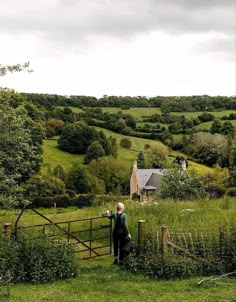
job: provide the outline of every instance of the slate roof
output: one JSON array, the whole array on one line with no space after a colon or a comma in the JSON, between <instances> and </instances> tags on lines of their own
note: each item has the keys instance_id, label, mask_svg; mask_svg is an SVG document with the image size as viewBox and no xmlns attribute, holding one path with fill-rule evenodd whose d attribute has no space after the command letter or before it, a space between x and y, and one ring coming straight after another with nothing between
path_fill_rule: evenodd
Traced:
<instances>
[{"instance_id":1,"label":"slate roof","mask_svg":"<svg viewBox=\"0 0 236 302\"><path fill-rule=\"evenodd\" d=\"M139 182L140 187L143 188L144 188L148 181L152 175L152 174L156 174L162 176L164 175L164 170L160 169L138 169L137 171Z\"/></svg>"}]
</instances>

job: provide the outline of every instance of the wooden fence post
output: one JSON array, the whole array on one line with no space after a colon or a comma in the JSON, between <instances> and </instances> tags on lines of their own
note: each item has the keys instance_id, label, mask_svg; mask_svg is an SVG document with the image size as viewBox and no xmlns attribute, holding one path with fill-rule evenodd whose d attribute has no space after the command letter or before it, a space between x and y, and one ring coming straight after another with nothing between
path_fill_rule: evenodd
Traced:
<instances>
[{"instance_id":1,"label":"wooden fence post","mask_svg":"<svg viewBox=\"0 0 236 302\"><path fill-rule=\"evenodd\" d=\"M225 238L225 227L224 225L220 225L219 230L219 245L220 255L221 257L224 256L224 252Z\"/></svg>"},{"instance_id":2,"label":"wooden fence post","mask_svg":"<svg viewBox=\"0 0 236 302\"><path fill-rule=\"evenodd\" d=\"M168 247L167 243L168 239L167 233L168 235L168 230L166 226L162 226L161 230L162 232L162 255L165 256L167 252Z\"/></svg>"},{"instance_id":3,"label":"wooden fence post","mask_svg":"<svg viewBox=\"0 0 236 302\"><path fill-rule=\"evenodd\" d=\"M10 223L5 223L3 228L4 230L4 234L5 238L10 239L11 237L11 228L12 224Z\"/></svg>"},{"instance_id":4,"label":"wooden fence post","mask_svg":"<svg viewBox=\"0 0 236 302\"><path fill-rule=\"evenodd\" d=\"M139 220L138 223L138 250L139 254L142 254L144 249L145 243L145 220Z\"/></svg>"}]
</instances>

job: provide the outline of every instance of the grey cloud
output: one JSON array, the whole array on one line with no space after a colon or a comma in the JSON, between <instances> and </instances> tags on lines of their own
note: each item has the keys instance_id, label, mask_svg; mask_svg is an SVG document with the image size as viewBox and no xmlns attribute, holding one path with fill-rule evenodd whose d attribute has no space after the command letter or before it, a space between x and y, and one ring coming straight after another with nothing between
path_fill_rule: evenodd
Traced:
<instances>
[{"instance_id":1,"label":"grey cloud","mask_svg":"<svg viewBox=\"0 0 236 302\"><path fill-rule=\"evenodd\" d=\"M49 0L42 0L37 2L30 0L9 0L4 3L0 2L0 33L12 33L16 34L27 33L41 36L46 41L61 43L82 43L96 35L100 35L111 36L121 38L130 38L142 32L158 31L178 35L189 33L200 33L213 32L226 35L233 40L235 36L235 0Z\"/></svg>"}]
</instances>

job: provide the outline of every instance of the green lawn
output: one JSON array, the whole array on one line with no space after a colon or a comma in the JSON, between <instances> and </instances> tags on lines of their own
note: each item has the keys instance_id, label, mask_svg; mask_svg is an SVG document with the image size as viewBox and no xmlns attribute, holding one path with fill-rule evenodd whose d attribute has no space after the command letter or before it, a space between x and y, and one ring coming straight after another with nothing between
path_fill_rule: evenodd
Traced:
<instances>
[{"instance_id":1,"label":"green lawn","mask_svg":"<svg viewBox=\"0 0 236 302\"><path fill-rule=\"evenodd\" d=\"M50 166L51 170L52 169L58 165L60 165L67 171L73 164L78 162L82 164L84 155L77 155L66 152L59 149L56 140L44 140L43 145L43 162L41 172L46 172Z\"/></svg>"},{"instance_id":2,"label":"green lawn","mask_svg":"<svg viewBox=\"0 0 236 302\"><path fill-rule=\"evenodd\" d=\"M55 302L61 301L66 302L124 302L128 301L145 302L201 302L205 301L212 302L231 302L235 301L236 293L236 279L221 280L215 281L206 281L200 286L196 285L203 278L193 278L188 280L174 281L163 281L151 280L139 275L134 275L120 268L111 265L111 258L105 257L94 260L89 260L82 262L79 277L69 280L40 285L24 284L20 284L12 285L10 289L11 295L10 302L42 302L46 301Z\"/></svg>"}]
</instances>

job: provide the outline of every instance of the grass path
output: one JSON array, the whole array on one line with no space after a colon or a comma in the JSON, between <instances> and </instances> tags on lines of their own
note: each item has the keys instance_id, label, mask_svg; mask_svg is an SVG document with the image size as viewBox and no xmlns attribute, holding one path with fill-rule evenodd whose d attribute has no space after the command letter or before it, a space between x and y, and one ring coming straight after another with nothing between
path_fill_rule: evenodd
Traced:
<instances>
[{"instance_id":1,"label":"grass path","mask_svg":"<svg viewBox=\"0 0 236 302\"><path fill-rule=\"evenodd\" d=\"M174 281L165 281L151 280L139 275L134 275L118 267L111 265L112 257L102 257L95 260L81 261L80 275L74 279L42 285L18 284L11 287L11 302L41 302L45 301L56 302L60 301L67 302L73 302L77 301L84 302L124 302L128 301L143 302L172 302L201 302L205 301L212 302L231 302L235 301L236 293L236 279L223 280L220 282L206 282L201 288L196 284L203 278L193 278L188 280Z\"/></svg>"}]
</instances>

